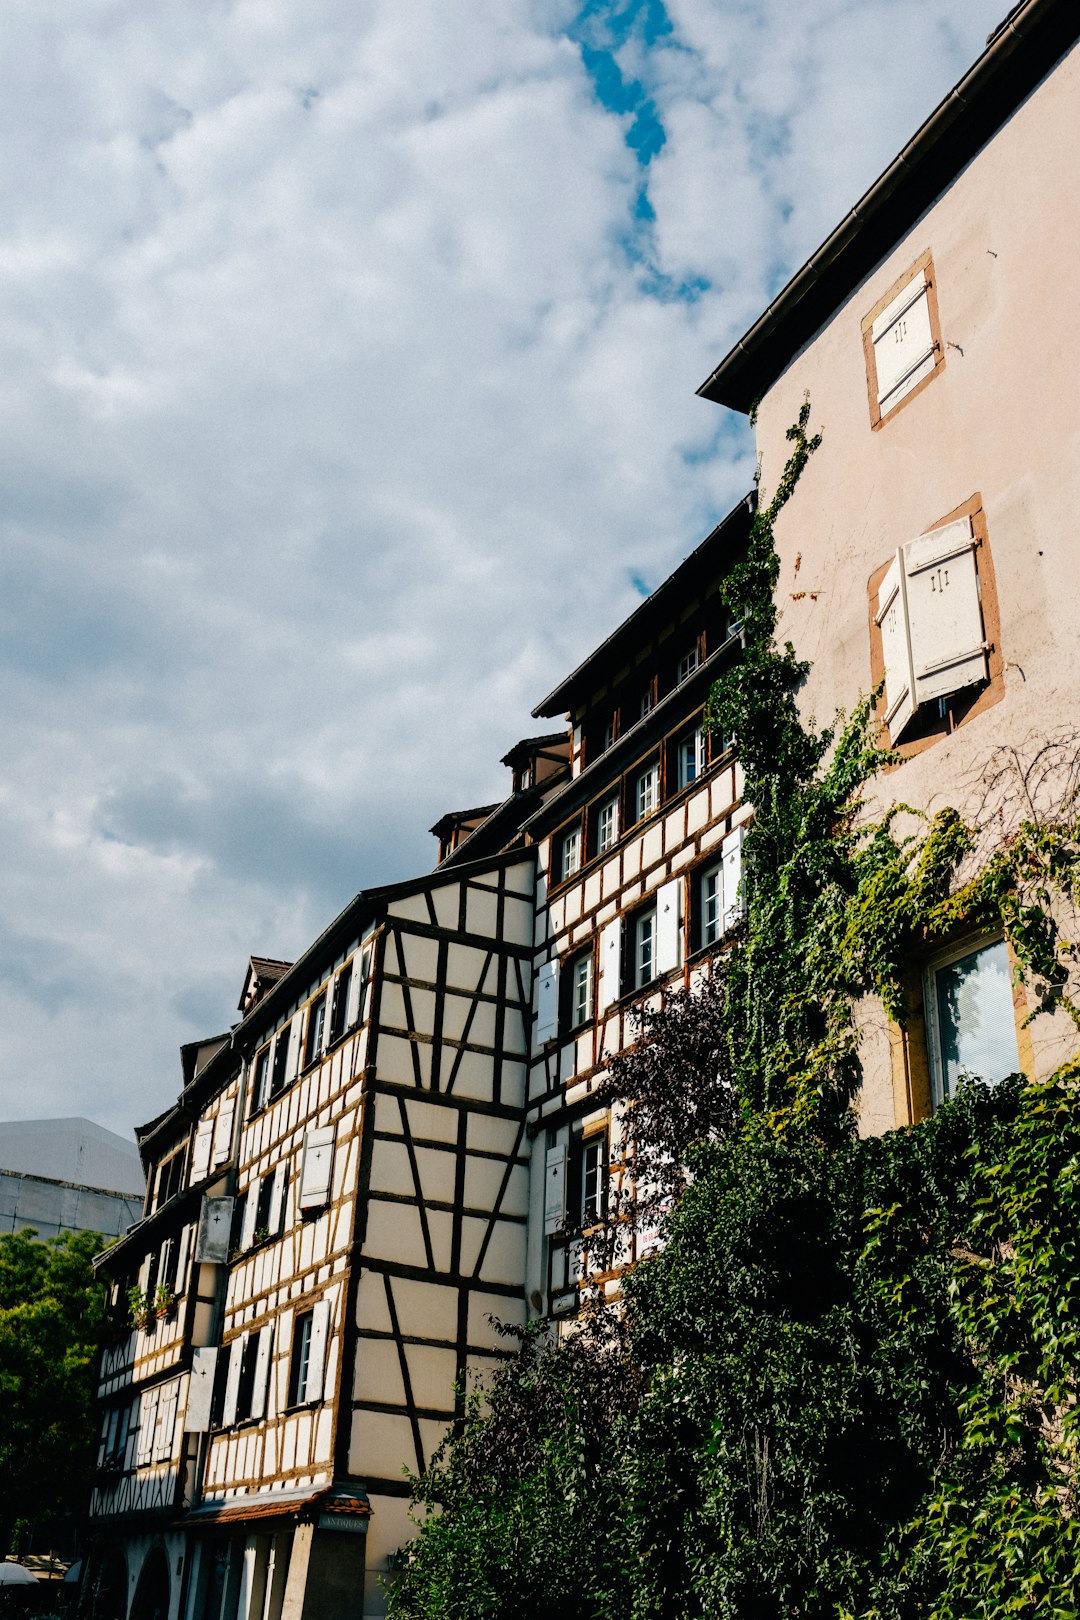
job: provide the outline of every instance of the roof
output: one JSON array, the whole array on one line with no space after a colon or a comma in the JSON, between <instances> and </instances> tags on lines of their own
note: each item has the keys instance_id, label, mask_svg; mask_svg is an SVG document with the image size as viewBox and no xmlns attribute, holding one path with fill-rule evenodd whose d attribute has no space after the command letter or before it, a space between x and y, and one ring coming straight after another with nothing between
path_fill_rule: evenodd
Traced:
<instances>
[{"instance_id":1,"label":"roof","mask_svg":"<svg viewBox=\"0 0 1080 1620\"><path fill-rule=\"evenodd\" d=\"M689 556L646 598L638 608L532 711L534 717L562 715L572 711L602 677L602 673L624 662L634 650L648 640L653 629L667 622L698 583L703 583L709 573L730 556L732 561L746 541L754 498L751 492L732 509Z\"/></svg>"},{"instance_id":2,"label":"roof","mask_svg":"<svg viewBox=\"0 0 1080 1620\"><path fill-rule=\"evenodd\" d=\"M1080 7L1075 0L1021 0L989 37L987 48L845 218L788 283L697 391L702 397L745 413L765 393L793 358L1005 122L1080 35Z\"/></svg>"},{"instance_id":3,"label":"roof","mask_svg":"<svg viewBox=\"0 0 1080 1620\"><path fill-rule=\"evenodd\" d=\"M372 1511L366 1491L359 1487L337 1485L318 1488L255 1493L209 1501L184 1516L183 1524L209 1525L287 1517L303 1520L331 1518L365 1520L371 1516Z\"/></svg>"},{"instance_id":4,"label":"roof","mask_svg":"<svg viewBox=\"0 0 1080 1620\"><path fill-rule=\"evenodd\" d=\"M564 728L558 731L550 732L539 736L527 737L517 742L501 759L501 763L513 769L526 762L538 751L558 745L566 745L568 741L568 731Z\"/></svg>"},{"instance_id":5,"label":"roof","mask_svg":"<svg viewBox=\"0 0 1080 1620\"><path fill-rule=\"evenodd\" d=\"M81 1116L67 1118L0 1122L0 1169L141 1198L144 1188L143 1170L135 1143Z\"/></svg>"},{"instance_id":6,"label":"roof","mask_svg":"<svg viewBox=\"0 0 1080 1620\"><path fill-rule=\"evenodd\" d=\"M431 833L440 838L462 824L468 822L479 822L487 818L497 806L494 803L463 810L447 812L429 829Z\"/></svg>"}]
</instances>

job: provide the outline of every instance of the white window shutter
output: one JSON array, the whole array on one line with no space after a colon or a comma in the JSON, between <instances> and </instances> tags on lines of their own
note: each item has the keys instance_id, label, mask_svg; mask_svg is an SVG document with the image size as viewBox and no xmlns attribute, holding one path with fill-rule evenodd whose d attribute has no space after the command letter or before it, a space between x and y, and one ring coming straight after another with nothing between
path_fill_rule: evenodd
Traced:
<instances>
[{"instance_id":1,"label":"white window shutter","mask_svg":"<svg viewBox=\"0 0 1080 1620\"><path fill-rule=\"evenodd\" d=\"M298 1203L300 1209L319 1207L327 1202L330 1194L334 1140L334 1126L309 1129L304 1137L300 1187Z\"/></svg>"},{"instance_id":2,"label":"white window shutter","mask_svg":"<svg viewBox=\"0 0 1080 1620\"><path fill-rule=\"evenodd\" d=\"M562 1229L565 1223L566 1205L566 1145L557 1145L546 1150L545 1159L544 1226L545 1235L549 1235Z\"/></svg>"},{"instance_id":3,"label":"white window shutter","mask_svg":"<svg viewBox=\"0 0 1080 1620\"><path fill-rule=\"evenodd\" d=\"M265 1412L273 1333L273 1324L263 1327L260 1333L255 1367L251 1406L251 1417L260 1419Z\"/></svg>"},{"instance_id":4,"label":"white window shutter","mask_svg":"<svg viewBox=\"0 0 1080 1620\"><path fill-rule=\"evenodd\" d=\"M283 1161L275 1167L268 1216L268 1228L272 1236L280 1233L283 1226L284 1203L287 1169L287 1164Z\"/></svg>"},{"instance_id":5,"label":"white window shutter","mask_svg":"<svg viewBox=\"0 0 1080 1620\"><path fill-rule=\"evenodd\" d=\"M681 957L681 900L683 881L679 878L672 880L660 888L657 894L656 953L656 969L658 974L664 974L678 967Z\"/></svg>"},{"instance_id":6,"label":"white window shutter","mask_svg":"<svg viewBox=\"0 0 1080 1620\"><path fill-rule=\"evenodd\" d=\"M235 1110L235 1101L230 1097L222 1102L215 1122L211 1160L212 1165L216 1166L228 1160L232 1147L232 1129Z\"/></svg>"},{"instance_id":7,"label":"white window shutter","mask_svg":"<svg viewBox=\"0 0 1080 1620\"><path fill-rule=\"evenodd\" d=\"M948 695L987 678L987 660L975 557L975 543L969 517L946 525L907 544L903 549L916 704L924 703Z\"/></svg>"},{"instance_id":8,"label":"white window shutter","mask_svg":"<svg viewBox=\"0 0 1080 1620\"><path fill-rule=\"evenodd\" d=\"M619 919L614 919L603 927L600 937L599 966L599 982L597 994L598 1011L602 1013L621 996L621 962L622 924Z\"/></svg>"},{"instance_id":9,"label":"white window shutter","mask_svg":"<svg viewBox=\"0 0 1080 1620\"><path fill-rule=\"evenodd\" d=\"M741 825L728 834L723 841L721 848L723 891L722 931L726 932L736 925L746 913L741 892L742 882L742 852L745 830Z\"/></svg>"},{"instance_id":10,"label":"white window shutter","mask_svg":"<svg viewBox=\"0 0 1080 1620\"><path fill-rule=\"evenodd\" d=\"M222 1417L223 1424L227 1426L235 1423L237 1411L239 1384L244 1351L250 1335L246 1331L233 1341L230 1348Z\"/></svg>"},{"instance_id":11,"label":"white window shutter","mask_svg":"<svg viewBox=\"0 0 1080 1620\"><path fill-rule=\"evenodd\" d=\"M217 1347L198 1347L193 1350L192 1364L190 1369L184 1428L187 1433L206 1433L209 1429L218 1352Z\"/></svg>"},{"instance_id":12,"label":"white window shutter","mask_svg":"<svg viewBox=\"0 0 1080 1620\"><path fill-rule=\"evenodd\" d=\"M257 1215L259 1185L256 1180L248 1187L239 1239L239 1243L241 1250L245 1251L250 1248L254 1240L255 1226Z\"/></svg>"},{"instance_id":13,"label":"white window shutter","mask_svg":"<svg viewBox=\"0 0 1080 1620\"><path fill-rule=\"evenodd\" d=\"M559 964L555 962L546 962L539 967L536 980L536 999L537 1015L535 1031L535 1046L538 1051L545 1042L555 1037L558 1026L558 984Z\"/></svg>"},{"instance_id":14,"label":"white window shutter","mask_svg":"<svg viewBox=\"0 0 1080 1620\"><path fill-rule=\"evenodd\" d=\"M178 1384L174 1381L160 1389L153 1448L153 1461L167 1461L172 1458L174 1444L176 1420Z\"/></svg>"},{"instance_id":15,"label":"white window shutter","mask_svg":"<svg viewBox=\"0 0 1080 1620\"><path fill-rule=\"evenodd\" d=\"M139 1424L136 1449L136 1466L143 1466L149 1463L152 1459L156 1429L159 1389L157 1387L143 1392L140 1401Z\"/></svg>"},{"instance_id":16,"label":"white window shutter","mask_svg":"<svg viewBox=\"0 0 1080 1620\"><path fill-rule=\"evenodd\" d=\"M211 1146L215 1123L213 1119L203 1119L198 1125L195 1138L189 1180L189 1184L195 1184L205 1177L209 1169Z\"/></svg>"},{"instance_id":17,"label":"white window shutter","mask_svg":"<svg viewBox=\"0 0 1080 1620\"><path fill-rule=\"evenodd\" d=\"M903 399L934 366L935 349L930 319L925 271L919 271L873 322L871 333L874 351L879 409L884 414Z\"/></svg>"},{"instance_id":18,"label":"white window shutter","mask_svg":"<svg viewBox=\"0 0 1080 1620\"><path fill-rule=\"evenodd\" d=\"M885 671L885 721L894 744L911 720L917 708L912 668L907 599L907 583L899 552L882 579L879 589L876 619L881 631L883 660Z\"/></svg>"},{"instance_id":19,"label":"white window shutter","mask_svg":"<svg viewBox=\"0 0 1080 1620\"><path fill-rule=\"evenodd\" d=\"M308 1367L304 1398L308 1401L322 1400L330 1311L330 1302L323 1298L313 1307Z\"/></svg>"},{"instance_id":20,"label":"white window shutter","mask_svg":"<svg viewBox=\"0 0 1080 1620\"><path fill-rule=\"evenodd\" d=\"M193 1225L185 1225L181 1230L178 1241L176 1268L174 1288L177 1295L183 1294L187 1286L189 1262L191 1250L191 1242L194 1230Z\"/></svg>"},{"instance_id":21,"label":"white window shutter","mask_svg":"<svg viewBox=\"0 0 1080 1620\"><path fill-rule=\"evenodd\" d=\"M303 1065L303 1032L305 1019L301 1016L296 1016L292 1021L290 1028L290 1048L286 1072L290 1080L298 1075Z\"/></svg>"}]
</instances>

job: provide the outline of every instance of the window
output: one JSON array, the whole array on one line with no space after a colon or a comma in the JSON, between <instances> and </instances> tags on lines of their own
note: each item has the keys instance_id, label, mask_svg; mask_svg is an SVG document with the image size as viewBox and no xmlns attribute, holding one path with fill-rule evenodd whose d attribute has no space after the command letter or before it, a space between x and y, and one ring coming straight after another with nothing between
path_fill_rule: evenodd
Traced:
<instances>
[{"instance_id":1,"label":"window","mask_svg":"<svg viewBox=\"0 0 1080 1620\"><path fill-rule=\"evenodd\" d=\"M324 991L310 1006L308 1014L304 1054L304 1066L308 1067L321 1055L326 1008L326 995Z\"/></svg>"},{"instance_id":2,"label":"window","mask_svg":"<svg viewBox=\"0 0 1080 1620\"><path fill-rule=\"evenodd\" d=\"M235 1421L242 1421L251 1415L256 1370L261 1334L251 1334L246 1337L241 1353L240 1368L236 1400Z\"/></svg>"},{"instance_id":3,"label":"window","mask_svg":"<svg viewBox=\"0 0 1080 1620\"><path fill-rule=\"evenodd\" d=\"M705 740L701 725L681 738L676 745L676 778L679 791L686 788L703 774L705 767Z\"/></svg>"},{"instance_id":4,"label":"window","mask_svg":"<svg viewBox=\"0 0 1080 1620\"><path fill-rule=\"evenodd\" d=\"M606 751L612 747L616 739L616 727L615 716L608 720L603 733L602 746L602 751Z\"/></svg>"},{"instance_id":5,"label":"window","mask_svg":"<svg viewBox=\"0 0 1080 1620\"><path fill-rule=\"evenodd\" d=\"M289 1405L294 1406L321 1400L323 1392L325 1354L330 1318L330 1303L325 1299L319 1301L310 1311L298 1313L294 1323L290 1362Z\"/></svg>"},{"instance_id":6,"label":"window","mask_svg":"<svg viewBox=\"0 0 1080 1620\"><path fill-rule=\"evenodd\" d=\"M304 1136L298 1205L301 1210L320 1209L330 1200L334 1147L335 1127L331 1126L309 1129Z\"/></svg>"},{"instance_id":7,"label":"window","mask_svg":"<svg viewBox=\"0 0 1080 1620\"><path fill-rule=\"evenodd\" d=\"M352 963L350 960L338 973L334 981L330 1023L330 1043L334 1043L342 1036L346 1027L348 1004L352 978Z\"/></svg>"},{"instance_id":8,"label":"window","mask_svg":"<svg viewBox=\"0 0 1080 1620\"><path fill-rule=\"evenodd\" d=\"M592 1019L593 1007L593 952L591 946L570 960L564 981L568 989L568 998L566 1023L570 1030L576 1030Z\"/></svg>"},{"instance_id":9,"label":"window","mask_svg":"<svg viewBox=\"0 0 1080 1620\"><path fill-rule=\"evenodd\" d=\"M632 947L631 962L632 988L637 989L648 985L656 975L656 907L651 907L646 910L638 912L631 920Z\"/></svg>"},{"instance_id":10,"label":"window","mask_svg":"<svg viewBox=\"0 0 1080 1620\"><path fill-rule=\"evenodd\" d=\"M559 872L560 880L565 880L579 871L581 863L581 826L575 826L564 833L561 838Z\"/></svg>"},{"instance_id":11,"label":"window","mask_svg":"<svg viewBox=\"0 0 1080 1620\"><path fill-rule=\"evenodd\" d=\"M310 1364L311 1341L313 1313L309 1311L296 1317L294 1330L290 1374L289 1405L302 1404L306 1399L306 1389Z\"/></svg>"},{"instance_id":12,"label":"window","mask_svg":"<svg viewBox=\"0 0 1080 1620\"><path fill-rule=\"evenodd\" d=\"M698 645L696 643L679 660L676 673L676 685L682 685L696 670L700 664L700 654Z\"/></svg>"},{"instance_id":13,"label":"window","mask_svg":"<svg viewBox=\"0 0 1080 1620\"><path fill-rule=\"evenodd\" d=\"M944 364L944 350L940 334L934 272L929 252L899 282L894 284L862 323L863 339L872 427L877 428Z\"/></svg>"},{"instance_id":14,"label":"window","mask_svg":"<svg viewBox=\"0 0 1080 1620\"><path fill-rule=\"evenodd\" d=\"M274 1055L270 1087L270 1098L276 1097L284 1088L286 1083L291 1024L286 1024L278 1033L274 1048Z\"/></svg>"},{"instance_id":15,"label":"window","mask_svg":"<svg viewBox=\"0 0 1080 1620\"><path fill-rule=\"evenodd\" d=\"M590 1135L583 1140L581 1148L581 1225L585 1230L602 1222L606 1217L608 1168L607 1139L606 1132Z\"/></svg>"},{"instance_id":16,"label":"window","mask_svg":"<svg viewBox=\"0 0 1080 1620\"><path fill-rule=\"evenodd\" d=\"M654 680L650 680L642 692L640 699L639 712L640 718L645 718L652 710L655 705L656 697Z\"/></svg>"},{"instance_id":17,"label":"window","mask_svg":"<svg viewBox=\"0 0 1080 1620\"><path fill-rule=\"evenodd\" d=\"M613 848L616 843L618 835L618 797L614 796L599 806L596 823L596 848L599 855Z\"/></svg>"},{"instance_id":18,"label":"window","mask_svg":"<svg viewBox=\"0 0 1080 1620\"><path fill-rule=\"evenodd\" d=\"M723 889L722 866L719 862L705 869L697 880L698 924L696 931L696 944L700 949L718 943L723 931Z\"/></svg>"},{"instance_id":19,"label":"window","mask_svg":"<svg viewBox=\"0 0 1080 1620\"><path fill-rule=\"evenodd\" d=\"M971 1075L993 1083L1020 1069L1010 968L1005 941L999 940L973 948L970 944L933 959L925 972L924 999L932 1084L935 1103L953 1095L961 1078Z\"/></svg>"},{"instance_id":20,"label":"window","mask_svg":"<svg viewBox=\"0 0 1080 1620\"><path fill-rule=\"evenodd\" d=\"M267 1090L271 1047L269 1043L256 1055L252 1092L252 1112L256 1111L261 1108L268 1099Z\"/></svg>"},{"instance_id":21,"label":"window","mask_svg":"<svg viewBox=\"0 0 1080 1620\"><path fill-rule=\"evenodd\" d=\"M654 762L639 774L636 779L634 789L635 820L639 821L650 815L656 810L658 801L659 773L658 765Z\"/></svg>"},{"instance_id":22,"label":"window","mask_svg":"<svg viewBox=\"0 0 1080 1620\"><path fill-rule=\"evenodd\" d=\"M1003 668L1000 650L996 590L977 496L944 522L905 544L871 578L871 675L875 685L885 679L879 714L894 744L941 734L1003 695Z\"/></svg>"},{"instance_id":23,"label":"window","mask_svg":"<svg viewBox=\"0 0 1080 1620\"><path fill-rule=\"evenodd\" d=\"M186 1151L182 1148L160 1163L158 1168L153 1209L159 1208L179 1191L183 1185Z\"/></svg>"}]
</instances>

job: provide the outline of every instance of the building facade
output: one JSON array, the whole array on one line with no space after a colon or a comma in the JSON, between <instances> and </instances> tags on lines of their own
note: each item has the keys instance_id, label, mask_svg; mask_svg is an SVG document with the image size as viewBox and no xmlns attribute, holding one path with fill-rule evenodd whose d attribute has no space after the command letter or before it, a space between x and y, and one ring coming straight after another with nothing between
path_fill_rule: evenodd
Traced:
<instances>
[{"instance_id":1,"label":"building facade","mask_svg":"<svg viewBox=\"0 0 1080 1620\"><path fill-rule=\"evenodd\" d=\"M600 1220L623 1167L622 1123L596 1095L611 1058L635 1042L641 1010L705 976L740 915L742 841L750 816L734 751L702 724L709 688L742 648L719 587L746 547L749 498L534 713L557 727L510 749L508 797L441 818L436 869L411 882L359 894L297 963L251 958L233 1028L185 1051L178 1103L138 1134L149 1186L143 1219L102 1259L117 1330L101 1373L102 1424L87 1605L102 1620L300 1620L383 1611L397 1551L409 1537L407 1471L423 1469L459 1408L462 1378L485 1373L507 1352L494 1321L572 1320L587 1281L609 1288L656 1234L631 1236L606 1273L586 1279L581 1234ZM1080 329L1056 282L1080 215L1072 152L1077 131L1080 22L1063 0L1023 0L956 92L703 386L707 398L757 414L764 487L776 484L805 392L825 437L779 522L781 632L812 665L803 700L821 718L880 685L879 723L901 759L878 786L879 805L961 799L995 749L1070 726L1079 678L1066 646L1068 617L1048 605L1076 588L1070 500L1080 467L1067 392ZM1003 940L958 934L950 950L916 966L909 1032L866 1009L863 1124L880 1130L921 1117L983 1048L1010 1067L1045 1073L1066 1050L1060 1026L1029 1035Z\"/></svg>"},{"instance_id":2,"label":"building facade","mask_svg":"<svg viewBox=\"0 0 1080 1620\"><path fill-rule=\"evenodd\" d=\"M9 1233L30 1228L44 1241L65 1231L89 1231L115 1238L140 1217L143 1204L143 1174L137 1152L129 1141L85 1118L74 1118L0 1122L0 1231Z\"/></svg>"},{"instance_id":3,"label":"building facade","mask_svg":"<svg viewBox=\"0 0 1080 1620\"><path fill-rule=\"evenodd\" d=\"M779 632L812 667L800 698L805 712L824 720L877 688L881 736L902 758L876 785L876 808L902 802L927 813L949 804L973 815L992 807L994 837L1004 841L1022 813L1051 813L1069 787L1079 749L1080 669L1073 651L1072 606L1080 584L1073 513L1080 490L1080 434L1071 407L1072 380L1080 353L1080 314L1061 284L1062 255L1080 232L1080 179L1070 158L1080 132L1080 15L1060 0L1022 0L990 38L984 54L893 163L701 387L705 398L755 415L764 490L775 488L789 450L785 435L807 397L822 441L777 523ZM1050 1074L1075 1048L1075 1029L1063 1015L1024 1025L1029 1010L1005 941L959 930L952 946L912 966L909 1029L891 1028L875 1006L865 1008L862 1114L865 1128L880 1131L924 1117L963 1072ZM1023 772L1041 752L1037 802L1029 802Z\"/></svg>"}]
</instances>

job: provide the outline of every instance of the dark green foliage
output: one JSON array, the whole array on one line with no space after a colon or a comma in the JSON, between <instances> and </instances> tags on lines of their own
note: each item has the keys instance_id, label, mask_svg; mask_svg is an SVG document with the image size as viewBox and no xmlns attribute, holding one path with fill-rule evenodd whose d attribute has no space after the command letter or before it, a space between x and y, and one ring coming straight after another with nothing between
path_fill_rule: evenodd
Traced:
<instances>
[{"instance_id":1,"label":"dark green foliage","mask_svg":"<svg viewBox=\"0 0 1080 1620\"><path fill-rule=\"evenodd\" d=\"M29 1231L0 1236L0 1550L9 1549L16 1524L80 1512L85 1505L94 1456L93 1369L103 1330L103 1292L94 1277L90 1261L106 1244L97 1234L67 1232L42 1244Z\"/></svg>"},{"instance_id":2,"label":"dark green foliage","mask_svg":"<svg viewBox=\"0 0 1080 1620\"><path fill-rule=\"evenodd\" d=\"M393 1612L422 1620L464 1620L469 1617L524 1615L572 1620L608 1613L625 1586L622 1548L609 1532L619 1513L617 1482L606 1473L611 1444L632 1404L639 1373L627 1359L624 1330L615 1318L597 1318L594 1332L550 1346L536 1327L519 1336L518 1353L494 1382L487 1401L471 1391L459 1432L444 1443L425 1478L414 1482L416 1503L432 1511L393 1590Z\"/></svg>"}]
</instances>

